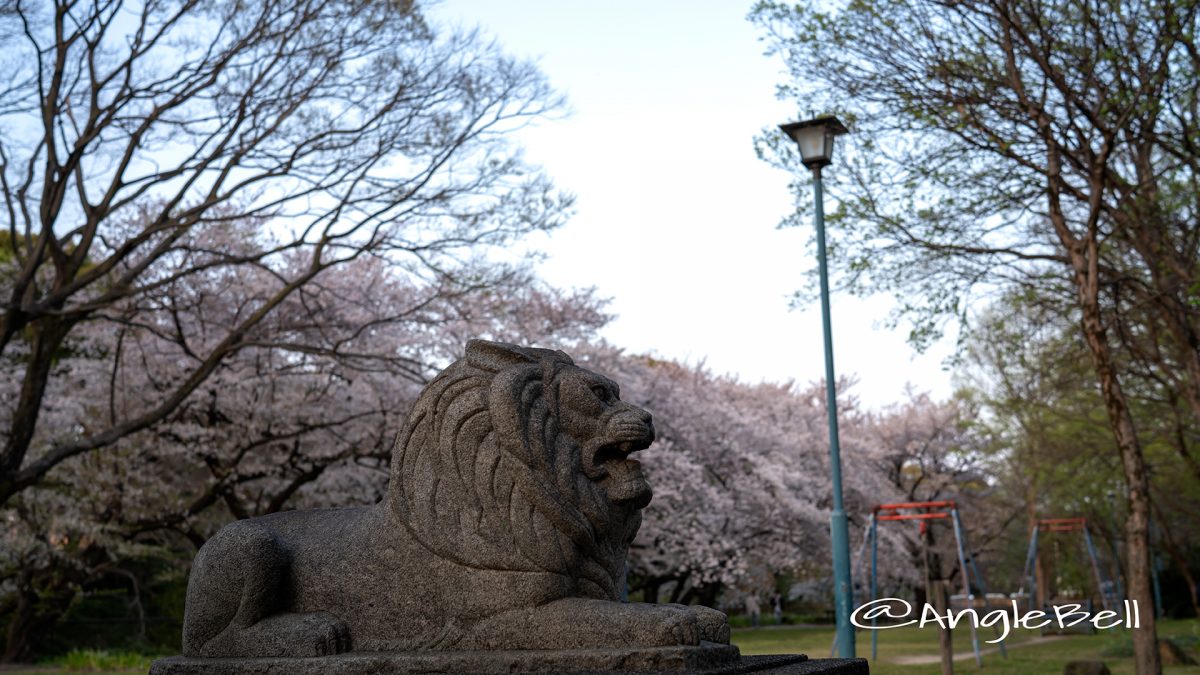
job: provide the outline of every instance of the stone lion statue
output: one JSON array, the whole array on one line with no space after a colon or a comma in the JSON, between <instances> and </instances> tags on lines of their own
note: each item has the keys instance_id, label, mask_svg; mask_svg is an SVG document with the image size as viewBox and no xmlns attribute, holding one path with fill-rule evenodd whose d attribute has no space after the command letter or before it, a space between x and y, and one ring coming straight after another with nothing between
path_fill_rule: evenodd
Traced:
<instances>
[{"instance_id":1,"label":"stone lion statue","mask_svg":"<svg viewBox=\"0 0 1200 675\"><path fill-rule=\"evenodd\" d=\"M373 507L292 511L235 522L220 530L197 554L189 581L183 635L185 657L317 656L349 651L554 649L619 646L693 645L700 641L729 642L726 616L708 608L619 602L627 549L640 524L640 511L651 500L651 490L633 453L648 448L655 437L650 414L621 400L615 382L578 366L563 352L475 340L468 344L465 357L445 369L422 391L394 447L388 496Z\"/></svg>"}]
</instances>

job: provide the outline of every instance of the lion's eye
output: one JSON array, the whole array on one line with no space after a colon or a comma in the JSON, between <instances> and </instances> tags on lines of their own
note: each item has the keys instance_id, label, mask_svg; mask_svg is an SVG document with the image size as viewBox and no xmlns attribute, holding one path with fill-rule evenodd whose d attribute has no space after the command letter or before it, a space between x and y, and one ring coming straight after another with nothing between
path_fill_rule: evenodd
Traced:
<instances>
[{"instance_id":1,"label":"lion's eye","mask_svg":"<svg viewBox=\"0 0 1200 675\"><path fill-rule=\"evenodd\" d=\"M601 385L593 385L591 388L594 394L600 399L604 401L609 400L610 396L609 392L607 388Z\"/></svg>"}]
</instances>

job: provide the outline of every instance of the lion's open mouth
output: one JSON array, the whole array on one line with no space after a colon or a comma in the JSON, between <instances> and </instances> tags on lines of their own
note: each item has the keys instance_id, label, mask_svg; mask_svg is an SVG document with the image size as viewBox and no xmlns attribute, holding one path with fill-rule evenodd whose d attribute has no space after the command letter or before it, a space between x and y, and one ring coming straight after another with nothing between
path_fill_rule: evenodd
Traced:
<instances>
[{"instance_id":1,"label":"lion's open mouth","mask_svg":"<svg viewBox=\"0 0 1200 675\"><path fill-rule=\"evenodd\" d=\"M609 499L617 503L631 503L637 508L642 508L649 502L652 493L643 473L640 462L630 458L631 454L648 448L655 438L652 429L638 428L635 434L631 428L616 438L602 443L593 451L583 453L583 469L588 478L602 485Z\"/></svg>"},{"instance_id":2,"label":"lion's open mouth","mask_svg":"<svg viewBox=\"0 0 1200 675\"><path fill-rule=\"evenodd\" d=\"M653 441L653 437L642 436L636 439L612 441L599 446L593 453L585 453L584 460L584 472L591 480L601 480L610 475L617 474L627 475L639 470L641 465L637 460L628 458L630 454L648 448Z\"/></svg>"}]
</instances>

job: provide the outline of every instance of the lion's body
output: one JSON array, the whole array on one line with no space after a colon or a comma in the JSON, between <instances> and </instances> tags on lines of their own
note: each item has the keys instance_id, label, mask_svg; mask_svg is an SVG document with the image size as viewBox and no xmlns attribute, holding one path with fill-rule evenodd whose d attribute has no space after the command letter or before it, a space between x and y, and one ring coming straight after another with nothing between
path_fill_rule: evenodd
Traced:
<instances>
[{"instance_id":1,"label":"lion's body","mask_svg":"<svg viewBox=\"0 0 1200 675\"><path fill-rule=\"evenodd\" d=\"M395 445L389 498L372 507L285 512L233 523L214 536L198 553L189 582L183 652L195 656L250 655L317 655L354 649L378 650L515 648L694 643L702 633L720 635L723 618L673 606L629 605L616 603L626 553L650 494L637 462L626 457L654 439L649 414L619 401L614 383L578 367L563 353L473 341L466 357L447 368L422 392Z\"/></svg>"}]
</instances>

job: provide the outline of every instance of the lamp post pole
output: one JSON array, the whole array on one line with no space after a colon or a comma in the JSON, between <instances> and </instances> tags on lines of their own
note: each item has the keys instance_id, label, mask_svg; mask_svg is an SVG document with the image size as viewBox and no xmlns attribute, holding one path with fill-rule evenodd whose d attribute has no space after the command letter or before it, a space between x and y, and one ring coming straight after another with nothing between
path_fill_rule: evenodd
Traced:
<instances>
[{"instance_id":1,"label":"lamp post pole","mask_svg":"<svg viewBox=\"0 0 1200 675\"><path fill-rule=\"evenodd\" d=\"M835 376L834 367L824 223L822 168L831 163L835 137L847 133L847 129L835 117L827 116L805 121L781 125L781 129L798 144L802 161L813 172L814 222L816 230L824 350L826 393L830 449L832 488L831 538L836 618L836 640L838 655L844 658L855 658L855 633L850 618L853 607L849 546L848 523L843 503Z\"/></svg>"},{"instance_id":2,"label":"lamp post pole","mask_svg":"<svg viewBox=\"0 0 1200 675\"><path fill-rule=\"evenodd\" d=\"M853 609L849 548L848 520L844 510L842 485L836 390L834 368L823 207L823 185L820 165L813 168L814 222L816 230L824 351L826 394L830 450L833 508L831 515L831 540L834 574L834 584L838 654L844 658L852 658L856 656L854 627L850 622L850 614Z\"/></svg>"}]
</instances>

